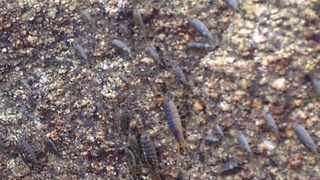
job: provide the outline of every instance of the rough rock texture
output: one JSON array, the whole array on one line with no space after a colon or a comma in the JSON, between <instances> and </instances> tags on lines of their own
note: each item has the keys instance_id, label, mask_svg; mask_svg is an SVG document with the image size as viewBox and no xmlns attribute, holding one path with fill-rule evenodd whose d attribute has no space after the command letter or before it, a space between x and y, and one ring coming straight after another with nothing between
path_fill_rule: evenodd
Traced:
<instances>
[{"instance_id":1,"label":"rough rock texture","mask_svg":"<svg viewBox=\"0 0 320 180\"><path fill-rule=\"evenodd\" d=\"M0 176L9 179L125 179L136 172L139 179L156 179L160 176L169 179L180 177L185 179L315 179L320 176L319 156L310 152L302 145L292 129L292 124L297 123L305 127L315 142L320 146L320 130L319 117L320 101L310 78L319 77L320 45L320 4L319 0L299 1L274 0L269 2L258 0L239 0L240 12L235 11L224 1L195 0L155 1L102 0L78 1L71 0L39 1L8 0L0 2L0 146ZM139 164L137 169L130 168L124 155L124 147L129 145L128 135L138 136L145 131L149 134L159 157L160 172L152 172L142 158L142 154L136 154ZM176 143L169 129L161 103L164 96L172 99L179 109L186 142L182 155L177 155ZM208 42L188 22L191 17L202 21L212 33L217 48L213 50L186 50L187 42ZM38 161L34 169L29 168L16 150L16 143L20 136L29 140L37 155ZM247 157L241 150L236 140L236 135L239 130L245 135L253 152L253 157ZM203 138L209 134L216 134L213 127L218 122L226 137L213 144L204 143ZM263 119L263 110L267 110L274 118L280 133L280 137L268 130ZM56 158L46 150L43 142L44 136L52 138L63 159ZM241 167L237 171L223 176L219 175L220 168L229 161L236 161ZM182 86L175 77L170 66L177 63L185 74L188 86ZM153 45L167 64L162 66L145 51L148 45ZM132 53L127 53L114 47L109 42L115 38L127 44ZM145 27L136 27L132 14L134 8L140 11ZM130 111L129 129L120 116L123 111ZM85 52L76 52L77 43Z\"/></svg>"}]
</instances>

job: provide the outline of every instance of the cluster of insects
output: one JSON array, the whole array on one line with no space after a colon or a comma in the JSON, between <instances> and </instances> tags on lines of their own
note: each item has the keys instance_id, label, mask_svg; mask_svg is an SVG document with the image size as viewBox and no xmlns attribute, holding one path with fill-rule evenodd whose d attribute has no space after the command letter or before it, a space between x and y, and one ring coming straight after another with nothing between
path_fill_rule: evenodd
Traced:
<instances>
[{"instance_id":1,"label":"cluster of insects","mask_svg":"<svg viewBox=\"0 0 320 180\"><path fill-rule=\"evenodd\" d=\"M150 31L145 23L144 16L138 9L132 7L124 12L129 19L126 23L119 23L115 26L124 37L111 37L108 41L111 51L124 58L125 62L135 61L142 55L137 53L137 49L143 47L146 55L151 58L160 69L170 73L175 77L174 87L182 91L185 96L179 96L180 99L175 99L175 95L169 94L173 91L167 91L167 82L161 82L164 86L161 93L161 98L153 108L163 116L164 123L160 125L170 132L170 136L176 145L173 149L175 154L176 167L172 168L180 174L173 177L166 173L168 167L173 165L163 159L164 153L160 152L166 147L159 147L159 139L166 143L169 141L161 139L163 136L157 136L153 133L153 129L144 123L143 116L137 118L135 112L129 104L118 111L109 113L116 120L120 129L120 139L123 144L119 144L121 157L125 160L125 164L127 172L126 179L166 179L170 178L179 179L183 179L185 166L192 170L193 162L189 164L183 162L184 159L188 159L190 154L191 161L202 156L195 153L188 144L187 129L189 124L184 119L179 106L180 102L188 98L188 93L191 93L192 86L185 70L189 68L180 63L170 61L164 57L164 50L151 43L152 39L146 35ZM54 141L47 137L42 138L41 146L44 148L39 148L22 136L16 140L16 148L19 155L23 161L31 170L36 169L41 166L48 152L52 154L58 159L62 159L62 155L56 146ZM227 129L215 122L213 128L217 135L209 134L202 137L205 147L217 147L221 143L235 141L242 152L249 161L256 158L256 153L250 144L251 141L246 136L245 130L238 128L234 137L230 137ZM216 50L219 45L209 28L205 25L205 21L195 18L185 17L189 28L196 31L196 35L200 35L206 40L200 41L188 41L185 45L186 51L205 52L210 52ZM237 173L244 169L246 165L231 155L226 159L216 161L221 165L215 173L223 176ZM305 147L315 154L318 154L318 147L308 132L303 126L293 122L291 128ZM264 119L264 124L267 128L273 134L279 139L283 137L282 129L278 128L277 124L272 115L268 112L260 113ZM75 40L72 47L76 55L87 62L91 60L90 50L79 41ZM95 20L87 10L80 10L79 14L93 31L97 26ZM131 88L135 88L129 76L121 72L119 79ZM226 0L226 3L237 13L241 12L236 0ZM320 94L320 80L312 76L311 79L317 93ZM133 38L139 39L141 44L138 47L134 45ZM31 91L30 85L23 81L22 82ZM133 119L140 125L131 125ZM0 152L4 145L0 140ZM143 73L137 74L144 78Z\"/></svg>"},{"instance_id":2,"label":"cluster of insects","mask_svg":"<svg viewBox=\"0 0 320 180\"><path fill-rule=\"evenodd\" d=\"M122 132L131 132L126 134L127 144L128 144L123 150L129 170L128 179L139 179L139 175L144 173L141 170L141 166L146 165L152 173L152 177L156 179L163 179L165 178L162 173L161 162L150 136L145 129L142 132L134 133L130 129L130 121L132 117L129 111L125 110L117 119L119 121ZM177 145L176 148L177 154L180 155L187 145L186 141L184 137L183 127L178 110L173 101L168 99L164 95L162 103L162 106L168 126L174 138ZM190 18L188 21L191 27L207 40L204 42L188 42L186 46L186 50L199 50L212 51L216 49L217 45L211 32L201 20L194 18ZM162 67L170 67L172 72L176 77L177 82L181 83L185 89L188 85L187 79L182 69L176 64L166 61L164 57L160 55L155 47L149 44L146 47L147 54ZM317 147L307 131L301 125L295 124L292 127L300 140L311 152L316 153L318 152ZM239 172L243 167L241 163L231 159L222 165L218 173L222 175L226 175ZM239 144L239 148L250 158L254 157L254 153L251 148L245 135L240 131L238 131L235 138ZM139 30L140 34L144 39L147 31L141 14L138 9L133 9L132 12L133 23ZM117 39L112 39L110 42L111 46L119 50L132 59L134 58L134 53L126 43ZM263 113L263 117L267 128L279 138L280 138L280 132L271 114L267 113ZM208 135L203 138L205 142L214 144L222 139L226 138L218 123L213 127L220 137L212 135ZM232 0L225 1L236 11L240 11L237 1ZM74 47L83 59L87 59L87 56L82 48L77 45ZM128 26L121 24L120 28L124 34L128 34L129 32ZM318 80L312 77L312 81L317 91L318 91ZM129 81L126 77L122 76L121 79L129 84ZM89 14L85 15L89 22L92 20L91 16Z\"/></svg>"},{"instance_id":3,"label":"cluster of insects","mask_svg":"<svg viewBox=\"0 0 320 180\"><path fill-rule=\"evenodd\" d=\"M46 158L46 153L49 152L53 155L58 159L61 159L62 157L56 146L54 142L51 138L45 137L43 139L41 143L36 145L28 140L29 139L23 136L22 136L20 137L19 137L16 143L16 149L22 159L27 166L32 170L40 168L41 162L41 158L42 160L45 156Z\"/></svg>"},{"instance_id":4,"label":"cluster of insects","mask_svg":"<svg viewBox=\"0 0 320 180\"><path fill-rule=\"evenodd\" d=\"M137 162L136 158L138 154L143 154L144 162L150 166L153 172L159 172L159 157L158 157L148 134L144 132L137 137L135 136L131 137L130 144L125 150L126 158L128 162L130 171L131 172L130 176L136 177ZM187 145L184 135L183 128L178 110L173 101L163 97L162 106L168 126L177 144L176 149L178 155ZM216 47L212 33L201 20L192 17L189 21L190 26L196 30L201 35L206 38L207 42L191 42L187 43L187 49L198 50L204 50L211 51L215 49ZM156 62L162 66L167 66L172 67L172 71L178 82L184 85L188 85L187 79L181 68L176 64L171 64L164 60L158 53L155 47L148 45L146 49L151 58L153 58ZM300 125L294 124L292 127L300 140L311 152L316 153L318 152L317 147L306 130ZM226 175L236 173L243 169L243 164L231 158L229 161L222 165L218 173L222 175ZM255 154L251 148L245 135L239 130L235 138L239 144L239 148L250 158L253 158L254 154ZM267 113L263 113L263 115L267 128L279 138L280 138L280 132L271 114ZM225 137L224 133L218 124L213 127L220 137L212 135L208 135L204 137L204 141L209 143L209 144L218 142ZM125 52L130 56L132 56L132 52L130 51L129 47L120 41L112 40L111 44L115 47L120 49ZM138 10L134 9L133 14L134 21L142 30L145 27L141 15ZM227 1L235 10L239 11L236 1ZM317 90L316 82L313 78L313 82ZM125 120L125 122L129 122Z\"/></svg>"},{"instance_id":5,"label":"cluster of insects","mask_svg":"<svg viewBox=\"0 0 320 180\"><path fill-rule=\"evenodd\" d=\"M129 174L127 175L128 179L138 179L138 176L142 173L141 168L144 164L150 171L151 177L158 179L162 177L160 165L158 156L154 145L151 138L147 132L142 132L134 133L132 129L129 126L132 117L128 111L127 112L123 111L118 115L117 119L119 123L121 131L125 136L128 145L124 147L123 151L127 164L129 170Z\"/></svg>"}]
</instances>

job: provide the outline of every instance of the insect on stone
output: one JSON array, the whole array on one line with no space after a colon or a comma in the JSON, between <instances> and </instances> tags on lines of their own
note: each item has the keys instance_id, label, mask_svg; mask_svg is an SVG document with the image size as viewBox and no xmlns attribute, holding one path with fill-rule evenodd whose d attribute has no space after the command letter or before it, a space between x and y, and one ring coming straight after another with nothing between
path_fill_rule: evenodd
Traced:
<instances>
[{"instance_id":1,"label":"insect on stone","mask_svg":"<svg viewBox=\"0 0 320 180\"><path fill-rule=\"evenodd\" d=\"M319 79L315 77L311 76L311 79L315 90L318 95L320 96L320 79Z\"/></svg>"},{"instance_id":2,"label":"insect on stone","mask_svg":"<svg viewBox=\"0 0 320 180\"><path fill-rule=\"evenodd\" d=\"M133 152L129 147L125 147L124 151L125 155L126 158L130 168L135 168L137 167L137 163L136 158Z\"/></svg>"},{"instance_id":3,"label":"insect on stone","mask_svg":"<svg viewBox=\"0 0 320 180\"><path fill-rule=\"evenodd\" d=\"M91 24L94 24L94 20L90 14L87 10L83 10L80 12L82 16L85 20L86 21Z\"/></svg>"},{"instance_id":4,"label":"insect on stone","mask_svg":"<svg viewBox=\"0 0 320 180\"><path fill-rule=\"evenodd\" d=\"M128 53L129 56L132 56L132 53L129 47L123 42L119 40L115 39L114 39L110 41L111 45L127 53Z\"/></svg>"},{"instance_id":5,"label":"insect on stone","mask_svg":"<svg viewBox=\"0 0 320 180\"><path fill-rule=\"evenodd\" d=\"M168 124L171 131L172 132L177 143L178 149L179 150L184 146L185 142L183 134L183 128L181 122L180 116L177 108L173 102L165 99L163 99L163 106Z\"/></svg>"},{"instance_id":6,"label":"insect on stone","mask_svg":"<svg viewBox=\"0 0 320 180\"><path fill-rule=\"evenodd\" d=\"M147 45L147 51L149 55L150 55L152 59L156 60L157 62L163 66L165 65L165 62L161 59L159 54L155 48L153 46L149 45L148 47Z\"/></svg>"},{"instance_id":7,"label":"insect on stone","mask_svg":"<svg viewBox=\"0 0 320 180\"><path fill-rule=\"evenodd\" d=\"M240 11L239 6L237 0L224 0L226 3L236 11Z\"/></svg>"},{"instance_id":8,"label":"insect on stone","mask_svg":"<svg viewBox=\"0 0 320 180\"><path fill-rule=\"evenodd\" d=\"M236 173L241 170L241 168L237 162L233 161L230 161L228 162L221 167L219 171L219 174L224 175L228 175Z\"/></svg>"},{"instance_id":9,"label":"insect on stone","mask_svg":"<svg viewBox=\"0 0 320 180\"><path fill-rule=\"evenodd\" d=\"M279 131L277 126L271 114L267 113L266 112L263 116L265 120L267 125L270 129L270 130L276 134L278 137L279 135Z\"/></svg>"},{"instance_id":10,"label":"insect on stone","mask_svg":"<svg viewBox=\"0 0 320 180\"><path fill-rule=\"evenodd\" d=\"M212 34L205 24L201 21L199 19L191 18L189 22L192 27L196 30L202 35L208 39L211 43L213 42L213 38Z\"/></svg>"},{"instance_id":11,"label":"insect on stone","mask_svg":"<svg viewBox=\"0 0 320 180\"><path fill-rule=\"evenodd\" d=\"M313 153L318 153L317 145L316 145L312 139L309 134L304 127L300 125L295 123L294 125L293 123L293 128L295 132L300 140L304 145L307 148Z\"/></svg>"},{"instance_id":12,"label":"insect on stone","mask_svg":"<svg viewBox=\"0 0 320 180\"><path fill-rule=\"evenodd\" d=\"M74 48L75 48L76 51L83 59L88 60L88 58L87 54L86 54L84 49L83 48L80 44L75 44Z\"/></svg>"},{"instance_id":13,"label":"insect on stone","mask_svg":"<svg viewBox=\"0 0 320 180\"><path fill-rule=\"evenodd\" d=\"M173 65L173 68L172 68L175 75L178 80L183 84L187 84L187 81L185 75L182 70L178 65Z\"/></svg>"},{"instance_id":14,"label":"insect on stone","mask_svg":"<svg viewBox=\"0 0 320 180\"><path fill-rule=\"evenodd\" d=\"M57 148L52 140L53 139L51 139L47 137L45 137L44 140L45 145L46 149L52 153L52 154L58 158L62 158L62 157Z\"/></svg>"},{"instance_id":15,"label":"insect on stone","mask_svg":"<svg viewBox=\"0 0 320 180\"><path fill-rule=\"evenodd\" d=\"M144 25L142 17L140 11L136 9L134 9L133 12L133 17L135 25L141 28L144 28Z\"/></svg>"},{"instance_id":16,"label":"insect on stone","mask_svg":"<svg viewBox=\"0 0 320 180\"><path fill-rule=\"evenodd\" d=\"M17 148L20 155L25 163L32 169L37 162L37 158L34 150L24 137L20 137L17 142Z\"/></svg>"},{"instance_id":17,"label":"insect on stone","mask_svg":"<svg viewBox=\"0 0 320 180\"><path fill-rule=\"evenodd\" d=\"M159 165L155 149L149 135L145 133L143 133L140 138L140 142L141 148L143 152L146 162L155 170L157 170L159 166Z\"/></svg>"},{"instance_id":18,"label":"insect on stone","mask_svg":"<svg viewBox=\"0 0 320 180\"><path fill-rule=\"evenodd\" d=\"M238 132L237 135L237 140L241 149L242 150L246 153L248 154L246 155L251 155L253 154L246 138L241 132Z\"/></svg>"},{"instance_id":19,"label":"insect on stone","mask_svg":"<svg viewBox=\"0 0 320 180\"><path fill-rule=\"evenodd\" d=\"M220 124L215 124L214 127L215 131L221 136L224 137L225 136L220 126L218 125Z\"/></svg>"}]
</instances>

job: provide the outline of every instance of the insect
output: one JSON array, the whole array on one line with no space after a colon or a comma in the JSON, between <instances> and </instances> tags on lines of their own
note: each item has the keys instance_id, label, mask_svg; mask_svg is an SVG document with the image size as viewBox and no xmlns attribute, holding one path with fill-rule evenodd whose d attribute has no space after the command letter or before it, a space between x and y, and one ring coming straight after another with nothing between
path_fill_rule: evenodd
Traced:
<instances>
[{"instance_id":1,"label":"insect","mask_svg":"<svg viewBox=\"0 0 320 180\"><path fill-rule=\"evenodd\" d=\"M171 131L172 132L177 143L178 150L180 150L182 146L186 143L185 142L183 134L183 128L181 122L180 116L177 108L173 102L165 99L163 99L163 106L168 124Z\"/></svg>"},{"instance_id":2,"label":"insect","mask_svg":"<svg viewBox=\"0 0 320 180\"><path fill-rule=\"evenodd\" d=\"M148 47L147 45L147 51L151 57L151 58L155 60L159 63L164 66L165 64L165 62L161 59L159 54L153 46L149 45Z\"/></svg>"},{"instance_id":3,"label":"insect","mask_svg":"<svg viewBox=\"0 0 320 180\"><path fill-rule=\"evenodd\" d=\"M312 139L309 134L304 127L300 125L295 123L294 125L293 123L293 128L295 132L300 140L304 145L307 148L313 153L317 153L318 152L317 147L317 146Z\"/></svg>"},{"instance_id":4,"label":"insect","mask_svg":"<svg viewBox=\"0 0 320 180\"><path fill-rule=\"evenodd\" d=\"M194 42L189 42L187 45L187 49L196 49L203 50L201 49L206 50L213 50L217 47L216 46L208 43Z\"/></svg>"},{"instance_id":5,"label":"insect","mask_svg":"<svg viewBox=\"0 0 320 180\"><path fill-rule=\"evenodd\" d=\"M125 147L124 150L125 156L129 165L130 168L133 169L137 167L137 163L136 158L134 154L130 148L129 147Z\"/></svg>"},{"instance_id":6,"label":"insect","mask_svg":"<svg viewBox=\"0 0 320 180\"><path fill-rule=\"evenodd\" d=\"M140 11L136 9L134 9L133 12L133 17L135 25L139 27L143 30L144 30L144 25L142 17Z\"/></svg>"},{"instance_id":7,"label":"insect","mask_svg":"<svg viewBox=\"0 0 320 180\"><path fill-rule=\"evenodd\" d=\"M124 83L129 84L130 84L130 80L127 75L124 74L120 74L119 77Z\"/></svg>"},{"instance_id":8,"label":"insect","mask_svg":"<svg viewBox=\"0 0 320 180\"><path fill-rule=\"evenodd\" d=\"M152 165L150 166L154 169L152 170L158 170L159 166L159 163L157 157L156 152L155 150L152 142L149 135L147 133L143 133L142 135L141 133L140 142L141 148L144 155L145 161L146 159L147 164Z\"/></svg>"},{"instance_id":9,"label":"insect","mask_svg":"<svg viewBox=\"0 0 320 180\"><path fill-rule=\"evenodd\" d=\"M320 97L320 79L315 78L317 77L312 77L311 75L311 79L316 92Z\"/></svg>"},{"instance_id":10,"label":"insect","mask_svg":"<svg viewBox=\"0 0 320 180\"><path fill-rule=\"evenodd\" d=\"M219 138L217 136L211 135L206 135L204 138L205 141L209 143L215 143L219 141Z\"/></svg>"},{"instance_id":11,"label":"insect","mask_svg":"<svg viewBox=\"0 0 320 180\"><path fill-rule=\"evenodd\" d=\"M120 115L119 113L117 119L119 122L120 130L124 133L128 131L130 126L130 121L132 118L132 116L129 110L127 109L123 109L120 113Z\"/></svg>"},{"instance_id":12,"label":"insect","mask_svg":"<svg viewBox=\"0 0 320 180\"><path fill-rule=\"evenodd\" d=\"M121 33L125 35L129 35L130 34L130 30L128 26L124 24L119 24L119 29Z\"/></svg>"},{"instance_id":13,"label":"insect","mask_svg":"<svg viewBox=\"0 0 320 180\"><path fill-rule=\"evenodd\" d=\"M237 162L233 161L229 161L220 168L219 173L221 175L227 175L237 173L240 169L241 171L241 168Z\"/></svg>"},{"instance_id":14,"label":"insect","mask_svg":"<svg viewBox=\"0 0 320 180\"><path fill-rule=\"evenodd\" d=\"M138 140L136 136L132 134L129 134L128 138L128 142L130 149L137 158L136 160L138 161L140 156L139 155L141 154L141 150L139 145Z\"/></svg>"},{"instance_id":15,"label":"insect","mask_svg":"<svg viewBox=\"0 0 320 180\"><path fill-rule=\"evenodd\" d=\"M223 137L224 137L224 134L219 125L220 124L216 124L215 123L214 128L219 135Z\"/></svg>"},{"instance_id":16,"label":"insect","mask_svg":"<svg viewBox=\"0 0 320 180\"><path fill-rule=\"evenodd\" d=\"M213 42L213 38L212 34L209 30L204 23L197 19L193 18L191 18L189 22L191 26L195 29L202 35L207 38L210 42Z\"/></svg>"},{"instance_id":17,"label":"insect","mask_svg":"<svg viewBox=\"0 0 320 180\"><path fill-rule=\"evenodd\" d=\"M185 75L182 70L178 65L173 65L173 66L172 68L175 75L178 80L183 84L187 84L187 81Z\"/></svg>"},{"instance_id":18,"label":"insect","mask_svg":"<svg viewBox=\"0 0 320 180\"><path fill-rule=\"evenodd\" d=\"M245 152L248 154L246 155L251 155L253 154L246 138L241 132L238 132L237 135L237 140L241 149Z\"/></svg>"},{"instance_id":19,"label":"insect","mask_svg":"<svg viewBox=\"0 0 320 180\"><path fill-rule=\"evenodd\" d=\"M265 118L266 123L273 133L274 132L279 138L279 133L277 125L276 125L274 120L272 116L270 115L272 114L266 113L264 115L263 113L264 120Z\"/></svg>"},{"instance_id":20,"label":"insect","mask_svg":"<svg viewBox=\"0 0 320 180\"><path fill-rule=\"evenodd\" d=\"M33 168L36 163L37 163L37 159L36 154L34 150L31 146L27 141L25 138L21 137L17 140L17 144L16 145L19 153L23 160L28 166L28 167Z\"/></svg>"},{"instance_id":21,"label":"insect","mask_svg":"<svg viewBox=\"0 0 320 180\"><path fill-rule=\"evenodd\" d=\"M83 10L82 12L81 10L81 14L85 20L91 24L94 24L94 20L90 14L87 10Z\"/></svg>"},{"instance_id":22,"label":"insect","mask_svg":"<svg viewBox=\"0 0 320 180\"><path fill-rule=\"evenodd\" d=\"M1 138L0 139L0 154L3 152L4 144Z\"/></svg>"},{"instance_id":23,"label":"insect","mask_svg":"<svg viewBox=\"0 0 320 180\"><path fill-rule=\"evenodd\" d=\"M241 11L240 10L238 6L238 2L235 0L225 0L226 3L235 10L237 11Z\"/></svg>"},{"instance_id":24,"label":"insect","mask_svg":"<svg viewBox=\"0 0 320 180\"><path fill-rule=\"evenodd\" d=\"M27 88L31 93L32 91L32 90L30 86L26 80L22 79L20 81L25 88Z\"/></svg>"},{"instance_id":25,"label":"insect","mask_svg":"<svg viewBox=\"0 0 320 180\"><path fill-rule=\"evenodd\" d=\"M110 41L111 45L119 49L128 53L130 57L132 57L132 53L129 47L123 42L119 40L115 39L114 39Z\"/></svg>"},{"instance_id":26,"label":"insect","mask_svg":"<svg viewBox=\"0 0 320 180\"><path fill-rule=\"evenodd\" d=\"M47 138L49 137L44 137L44 142L46 149L52 153L54 155L59 158L61 158L61 154L59 152L57 148L52 140L53 139Z\"/></svg>"},{"instance_id":27,"label":"insect","mask_svg":"<svg viewBox=\"0 0 320 180\"><path fill-rule=\"evenodd\" d=\"M76 51L83 59L88 60L88 57L83 48L80 44L77 43L77 45L76 43L74 47Z\"/></svg>"}]
</instances>

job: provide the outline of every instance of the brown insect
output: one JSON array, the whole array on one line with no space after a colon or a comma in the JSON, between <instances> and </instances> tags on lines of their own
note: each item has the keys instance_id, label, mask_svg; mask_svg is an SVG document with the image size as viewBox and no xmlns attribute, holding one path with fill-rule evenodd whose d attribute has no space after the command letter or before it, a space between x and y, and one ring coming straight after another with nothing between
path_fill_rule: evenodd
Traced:
<instances>
[{"instance_id":1,"label":"brown insect","mask_svg":"<svg viewBox=\"0 0 320 180\"><path fill-rule=\"evenodd\" d=\"M181 122L180 116L177 108L173 102L165 99L163 99L163 106L168 124L171 131L172 132L177 143L178 150L179 150L183 147L184 147L185 142L183 134L183 128Z\"/></svg>"}]
</instances>

